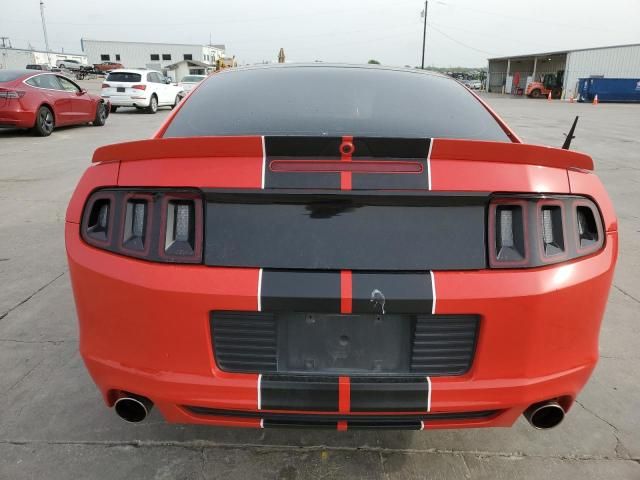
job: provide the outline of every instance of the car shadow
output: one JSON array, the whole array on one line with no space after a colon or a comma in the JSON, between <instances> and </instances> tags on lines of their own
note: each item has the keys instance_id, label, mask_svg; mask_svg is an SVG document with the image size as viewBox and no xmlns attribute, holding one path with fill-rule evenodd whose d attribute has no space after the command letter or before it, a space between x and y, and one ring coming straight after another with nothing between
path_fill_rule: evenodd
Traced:
<instances>
[{"instance_id":1,"label":"car shadow","mask_svg":"<svg viewBox=\"0 0 640 480\"><path fill-rule=\"evenodd\" d=\"M115 112L111 112L110 115L118 115L122 114L133 115L137 114L148 115L146 109L142 108L139 109L134 107L118 107L118 110ZM165 111L171 111L171 107L166 107L158 107L158 113Z\"/></svg>"},{"instance_id":2,"label":"car shadow","mask_svg":"<svg viewBox=\"0 0 640 480\"><path fill-rule=\"evenodd\" d=\"M36 139L37 138L47 138L45 137L41 137L33 134L30 129L4 128L0 128L0 139L5 138L23 138L27 137ZM66 132L81 128L91 127L91 124L80 124L78 125L71 125L60 127L55 128L51 135L55 136L57 132Z\"/></svg>"}]
</instances>

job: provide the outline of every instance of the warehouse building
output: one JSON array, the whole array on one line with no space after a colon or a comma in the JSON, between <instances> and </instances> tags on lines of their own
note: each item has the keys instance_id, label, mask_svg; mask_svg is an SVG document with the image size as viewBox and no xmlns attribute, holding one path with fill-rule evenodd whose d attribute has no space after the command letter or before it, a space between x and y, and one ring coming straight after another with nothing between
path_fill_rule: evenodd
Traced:
<instances>
[{"instance_id":1,"label":"warehouse building","mask_svg":"<svg viewBox=\"0 0 640 480\"><path fill-rule=\"evenodd\" d=\"M521 55L488 59L488 68L487 91L501 93L509 93L524 92L527 84L533 81L541 81L546 74L560 75L562 82L562 98L568 99L576 96L579 78L640 78L640 44L624 45Z\"/></svg>"},{"instance_id":2,"label":"warehouse building","mask_svg":"<svg viewBox=\"0 0 640 480\"><path fill-rule=\"evenodd\" d=\"M72 59L84 64L88 63L86 55L60 52L49 52L38 50L11 48L4 48L0 46L0 68L9 69L24 69L29 64L44 64L52 66L56 66L58 60Z\"/></svg>"},{"instance_id":3,"label":"warehouse building","mask_svg":"<svg viewBox=\"0 0 640 480\"><path fill-rule=\"evenodd\" d=\"M145 68L164 71L171 65L184 60L193 61L210 65L215 65L216 61L225 56L225 45L172 44L166 43L133 42L81 39L82 50L87 56L89 63L95 64L107 61L120 63L127 68Z\"/></svg>"}]
</instances>

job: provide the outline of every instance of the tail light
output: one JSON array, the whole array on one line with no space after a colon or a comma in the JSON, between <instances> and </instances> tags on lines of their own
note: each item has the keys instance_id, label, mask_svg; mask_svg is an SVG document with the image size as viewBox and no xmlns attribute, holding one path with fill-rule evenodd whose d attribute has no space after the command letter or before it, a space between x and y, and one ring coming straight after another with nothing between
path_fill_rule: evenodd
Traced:
<instances>
[{"instance_id":1,"label":"tail light","mask_svg":"<svg viewBox=\"0 0 640 480\"><path fill-rule=\"evenodd\" d=\"M110 88L110 85L107 83L103 83L101 88Z\"/></svg>"},{"instance_id":2,"label":"tail light","mask_svg":"<svg viewBox=\"0 0 640 480\"><path fill-rule=\"evenodd\" d=\"M133 85L132 87L133 89L142 90L146 90L146 85L142 84L137 84L139 85Z\"/></svg>"},{"instance_id":3,"label":"tail light","mask_svg":"<svg viewBox=\"0 0 640 480\"><path fill-rule=\"evenodd\" d=\"M116 253L152 261L172 263L200 263L202 259L203 227L203 202L199 192L183 190L131 191L116 189L105 189L93 193L85 205L81 227L81 236L88 244Z\"/></svg>"},{"instance_id":4,"label":"tail light","mask_svg":"<svg viewBox=\"0 0 640 480\"><path fill-rule=\"evenodd\" d=\"M21 98L25 95L25 91L16 90L0 89L0 98L11 99L16 99Z\"/></svg>"},{"instance_id":5,"label":"tail light","mask_svg":"<svg viewBox=\"0 0 640 480\"><path fill-rule=\"evenodd\" d=\"M601 217L598 209L594 202L586 198L571 196L551 196L520 195L516 196L497 196L492 199L489 209L489 232L488 236L489 254L489 263L492 268L520 268L535 267L568 260L591 254L601 249L604 243L604 236Z\"/></svg>"}]
</instances>

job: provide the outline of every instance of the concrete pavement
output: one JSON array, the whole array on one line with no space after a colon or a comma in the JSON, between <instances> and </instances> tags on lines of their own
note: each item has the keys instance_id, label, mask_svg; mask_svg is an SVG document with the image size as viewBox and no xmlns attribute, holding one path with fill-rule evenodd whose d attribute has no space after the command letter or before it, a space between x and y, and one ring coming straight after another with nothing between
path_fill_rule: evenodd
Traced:
<instances>
[{"instance_id":1,"label":"concrete pavement","mask_svg":"<svg viewBox=\"0 0 640 480\"><path fill-rule=\"evenodd\" d=\"M26 133L0 130L0 380L0 479L137 478L219 478L230 479L265 478L290 479L315 478L434 478L511 479L515 478L640 479L640 348L640 281L640 138L640 105L585 105L488 96L489 102L526 141L560 146L575 114L582 115L574 147L593 156L599 173L614 200L620 220L620 258L601 335L601 358L596 372L564 423L555 430L540 433L521 420L511 429L409 432L351 432L279 430L236 430L165 424L156 410L142 425L126 425L104 406L78 355L77 328L64 251L63 224L66 204L95 147L109 143L149 137L168 113L167 109L154 116L127 109L110 117L105 127L76 127L61 129L48 138L35 138Z\"/></svg>"}]
</instances>

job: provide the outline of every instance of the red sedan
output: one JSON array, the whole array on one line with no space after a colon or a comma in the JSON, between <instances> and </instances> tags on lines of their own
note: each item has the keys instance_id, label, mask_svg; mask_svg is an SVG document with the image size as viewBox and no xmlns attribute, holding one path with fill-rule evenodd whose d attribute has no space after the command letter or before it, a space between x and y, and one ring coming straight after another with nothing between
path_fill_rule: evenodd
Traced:
<instances>
[{"instance_id":1,"label":"red sedan","mask_svg":"<svg viewBox=\"0 0 640 480\"><path fill-rule=\"evenodd\" d=\"M544 429L559 425L589 378L598 360L598 336L618 253L617 216L587 154L523 143L481 99L454 80L428 72L378 67L317 64L252 67L224 71L201 82L151 139L100 147L72 197L66 214L66 245L80 328L80 352L107 405L128 422L142 421L154 404L169 422L260 428L291 426L339 429L380 428L417 429L510 426L523 413L534 427Z\"/></svg>"},{"instance_id":2,"label":"red sedan","mask_svg":"<svg viewBox=\"0 0 640 480\"><path fill-rule=\"evenodd\" d=\"M0 70L0 127L10 127L30 129L38 136L49 136L55 127L91 123L95 126L104 126L109 112L109 107L100 96L90 94L74 82L65 76L53 73L36 73L32 70Z\"/></svg>"}]
</instances>

